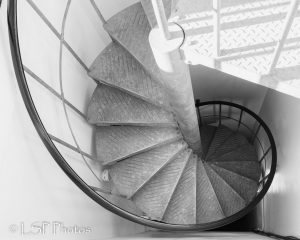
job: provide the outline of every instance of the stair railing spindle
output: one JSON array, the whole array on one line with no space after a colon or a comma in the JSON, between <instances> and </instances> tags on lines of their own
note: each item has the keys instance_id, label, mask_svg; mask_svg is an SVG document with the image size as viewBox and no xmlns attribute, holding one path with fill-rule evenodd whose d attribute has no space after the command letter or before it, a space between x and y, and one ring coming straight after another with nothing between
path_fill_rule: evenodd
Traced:
<instances>
[{"instance_id":1,"label":"stair railing spindle","mask_svg":"<svg viewBox=\"0 0 300 240\"><path fill-rule=\"evenodd\" d=\"M152 4L156 18L158 26L164 39L169 40L171 39L171 35L168 28L168 23L165 12L164 7L162 0L152 0Z\"/></svg>"}]
</instances>

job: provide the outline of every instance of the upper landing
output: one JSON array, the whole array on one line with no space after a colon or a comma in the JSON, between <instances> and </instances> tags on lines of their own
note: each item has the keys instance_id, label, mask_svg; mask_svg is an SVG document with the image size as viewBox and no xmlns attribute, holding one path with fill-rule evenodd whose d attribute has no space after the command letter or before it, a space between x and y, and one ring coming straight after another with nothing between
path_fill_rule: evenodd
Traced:
<instances>
[{"instance_id":1,"label":"upper landing","mask_svg":"<svg viewBox=\"0 0 300 240\"><path fill-rule=\"evenodd\" d=\"M201 5L198 0L181 0L169 21L176 22L182 26L185 31L186 35L185 43L182 47L184 57L186 62L193 65L200 64L270 88L300 98L300 0L225 0L201 1ZM273 65L276 48L278 53L278 61ZM286 23L289 16L290 16L290 22ZM282 47L278 46L281 39Z\"/></svg>"}]
</instances>

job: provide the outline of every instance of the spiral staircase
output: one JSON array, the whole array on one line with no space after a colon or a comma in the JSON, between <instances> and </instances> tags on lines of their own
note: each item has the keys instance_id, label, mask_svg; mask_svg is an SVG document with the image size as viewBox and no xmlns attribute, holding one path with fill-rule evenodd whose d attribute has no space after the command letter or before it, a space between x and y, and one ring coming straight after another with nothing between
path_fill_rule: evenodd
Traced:
<instances>
[{"instance_id":1,"label":"spiral staircase","mask_svg":"<svg viewBox=\"0 0 300 240\"><path fill-rule=\"evenodd\" d=\"M197 100L195 105L201 137L201 154L192 150L183 135L176 116L172 110L173 105L164 86L162 77L148 40L151 29L157 24L151 1L143 0L132 5L110 18L103 26L113 40L97 57L89 69L88 74L97 82L97 86L89 103L86 118L89 124L95 126L94 142L96 154L95 161L101 162L103 184L109 187L110 193L132 201L143 214L140 216L130 213L111 203L101 195L101 191L84 182L65 161L53 144L54 137L49 135L39 119L26 84L18 43L18 34L16 16L16 1L11 1L9 8L9 18L12 52L16 73L24 100L40 135L53 157L71 179L87 194L102 206L119 215L133 221L156 228L174 230L204 230L219 227L230 223L249 213L265 195L273 179L276 165L276 150L272 134L264 122L254 113L240 105L223 101L203 102ZM175 13L177 1L163 0L167 17ZM263 135L268 142L266 147L260 142Z\"/></svg>"}]
</instances>

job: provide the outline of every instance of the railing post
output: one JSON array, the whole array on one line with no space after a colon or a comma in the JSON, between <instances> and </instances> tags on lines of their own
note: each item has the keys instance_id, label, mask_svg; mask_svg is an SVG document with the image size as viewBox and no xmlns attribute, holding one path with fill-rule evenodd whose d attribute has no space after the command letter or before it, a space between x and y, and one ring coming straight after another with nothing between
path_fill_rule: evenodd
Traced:
<instances>
[{"instance_id":1,"label":"railing post","mask_svg":"<svg viewBox=\"0 0 300 240\"><path fill-rule=\"evenodd\" d=\"M184 34L182 28L175 24L171 24L176 33L181 33L181 35L176 34L176 38L172 37L169 31L169 26L165 17L164 9L162 4L162 0L152 0L158 24L158 28L153 28L150 33L149 40L156 62L161 71L161 80L167 92L172 109L176 117L183 136L185 140L194 151L196 153L201 154L202 150L201 145L200 133L195 104L194 97L190 75L188 64L185 64L181 57L180 48L184 40Z\"/></svg>"},{"instance_id":2,"label":"railing post","mask_svg":"<svg viewBox=\"0 0 300 240\"><path fill-rule=\"evenodd\" d=\"M151 0L154 11L155 16L157 21L158 28L161 32L162 36L167 40L171 39L171 35L168 28L168 22L165 14L164 7L162 0Z\"/></svg>"},{"instance_id":3,"label":"railing post","mask_svg":"<svg viewBox=\"0 0 300 240\"><path fill-rule=\"evenodd\" d=\"M220 18L221 0L213 0L213 31L214 48L213 50L215 58L220 56L220 31L221 33L220 26Z\"/></svg>"},{"instance_id":4,"label":"railing post","mask_svg":"<svg viewBox=\"0 0 300 240\"><path fill-rule=\"evenodd\" d=\"M268 73L271 74L276 66L278 61L285 42L286 40L295 16L296 14L299 3L299 0L292 0L289 10L286 17L281 37L278 42L273 56L272 62L269 69Z\"/></svg>"}]
</instances>

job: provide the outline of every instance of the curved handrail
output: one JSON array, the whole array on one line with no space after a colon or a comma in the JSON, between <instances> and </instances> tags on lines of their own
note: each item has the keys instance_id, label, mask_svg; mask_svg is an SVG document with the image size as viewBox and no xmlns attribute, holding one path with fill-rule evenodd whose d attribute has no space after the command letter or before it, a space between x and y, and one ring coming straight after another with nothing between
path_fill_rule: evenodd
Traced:
<instances>
[{"instance_id":1,"label":"curved handrail","mask_svg":"<svg viewBox=\"0 0 300 240\"><path fill-rule=\"evenodd\" d=\"M136 215L124 210L113 204L100 195L90 186L82 180L62 156L52 141L45 128L34 105L27 83L21 57L18 35L17 16L17 0L10 0L8 6L8 21L10 45L12 58L13 63L17 80L22 97L28 112L35 127L42 141L55 161L69 178L87 195L104 208L128 220L151 227L165 230L178 231L203 230L207 230L220 227L226 225L239 219L251 211L255 206L263 197L270 186L274 176L276 167L276 146L272 135L269 129L266 125L256 114L242 106L233 103L216 101L195 104L196 106L200 106L208 104L227 104L232 106L236 106L253 116L263 127L266 131L272 146L272 167L267 182L262 190L250 204L246 208L227 218L214 222L202 224L194 224L182 225L166 223L152 220Z\"/></svg>"}]
</instances>

